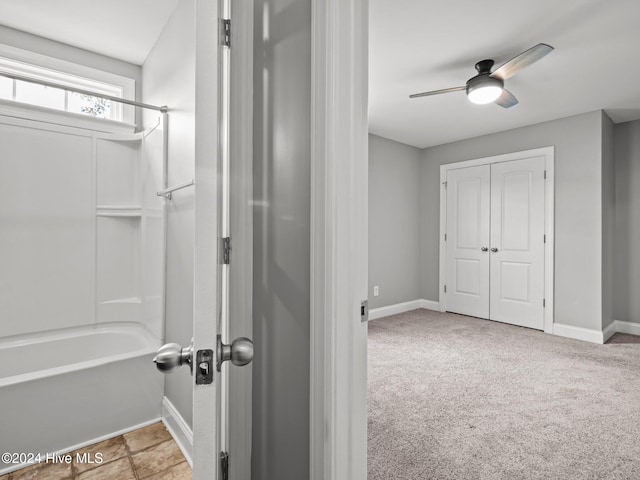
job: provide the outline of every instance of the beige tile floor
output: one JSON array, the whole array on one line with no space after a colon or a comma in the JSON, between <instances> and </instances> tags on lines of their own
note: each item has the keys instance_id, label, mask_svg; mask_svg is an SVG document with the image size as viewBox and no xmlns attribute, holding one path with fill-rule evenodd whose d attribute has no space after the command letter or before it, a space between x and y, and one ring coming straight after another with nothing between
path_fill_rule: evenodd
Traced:
<instances>
[{"instance_id":1,"label":"beige tile floor","mask_svg":"<svg viewBox=\"0 0 640 480\"><path fill-rule=\"evenodd\" d=\"M72 460L71 464L59 463L41 463L21 469L6 475L0 476L0 480L172 480L191 480L192 474L191 469L178 447L161 422L84 448L70 453ZM100 458L100 453L103 459L101 464L85 462L89 458L96 460Z\"/></svg>"}]
</instances>

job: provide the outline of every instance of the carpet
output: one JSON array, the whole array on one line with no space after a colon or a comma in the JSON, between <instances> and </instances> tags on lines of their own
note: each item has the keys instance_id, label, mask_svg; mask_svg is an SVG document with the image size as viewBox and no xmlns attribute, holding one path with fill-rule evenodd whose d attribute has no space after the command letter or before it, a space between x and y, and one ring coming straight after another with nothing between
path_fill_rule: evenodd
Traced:
<instances>
[{"instance_id":1,"label":"carpet","mask_svg":"<svg viewBox=\"0 0 640 480\"><path fill-rule=\"evenodd\" d=\"M454 480L533 479L583 480L640 479L640 345L633 336L622 336L603 346L550 335L538 331L475 318L421 309L369 322L368 480L450 479Z\"/></svg>"}]
</instances>

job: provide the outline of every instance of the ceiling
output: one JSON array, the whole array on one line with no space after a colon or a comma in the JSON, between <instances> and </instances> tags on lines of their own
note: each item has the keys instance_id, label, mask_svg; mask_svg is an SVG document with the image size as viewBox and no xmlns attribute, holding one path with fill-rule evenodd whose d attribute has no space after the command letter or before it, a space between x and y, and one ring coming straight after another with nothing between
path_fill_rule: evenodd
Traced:
<instances>
[{"instance_id":1,"label":"ceiling","mask_svg":"<svg viewBox=\"0 0 640 480\"><path fill-rule=\"evenodd\" d=\"M139 65L143 63L167 21L180 0L110 0L106 1L90 0L0 0L0 24L57 41Z\"/></svg>"},{"instance_id":2,"label":"ceiling","mask_svg":"<svg viewBox=\"0 0 640 480\"><path fill-rule=\"evenodd\" d=\"M422 0L370 0L370 131L375 134L421 148L601 109L617 123L640 118L640 66L637 49L640 44L640 3L636 0L455 0L435 2ZM55 0L0 0L0 24L137 64L143 63L179 0ZM554 46L556 51L506 81L507 88L521 101L515 108L504 109L493 104L475 105L470 103L463 92L413 99L408 94L463 85L475 74L474 63L485 58L495 59L496 67L529 47L542 42Z\"/></svg>"},{"instance_id":3,"label":"ceiling","mask_svg":"<svg viewBox=\"0 0 640 480\"><path fill-rule=\"evenodd\" d=\"M640 44L640 3L636 0L455 0L436 2L420 0L370 0L369 111L370 133L422 148L596 110L603 108L616 123L640 118L640 61L638 55ZM469 102L464 91L409 100L409 94L464 85L475 73L474 64L483 59L494 59L497 67L519 53L539 43L546 43L556 48L553 52L505 82L507 87L521 103L507 110L494 104L476 105Z\"/></svg>"}]
</instances>

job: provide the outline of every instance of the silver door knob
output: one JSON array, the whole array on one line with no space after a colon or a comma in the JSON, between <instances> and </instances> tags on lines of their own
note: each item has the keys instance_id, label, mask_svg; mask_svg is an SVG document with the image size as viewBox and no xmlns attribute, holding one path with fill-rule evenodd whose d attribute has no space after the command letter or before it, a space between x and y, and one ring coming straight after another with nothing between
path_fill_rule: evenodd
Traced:
<instances>
[{"instance_id":1,"label":"silver door knob","mask_svg":"<svg viewBox=\"0 0 640 480\"><path fill-rule=\"evenodd\" d=\"M182 365L188 364L191 370L192 366L193 346L192 344L186 347L182 347L176 343L171 343L163 345L159 348L156 355L153 359L158 370L164 373L170 373Z\"/></svg>"},{"instance_id":2,"label":"silver door knob","mask_svg":"<svg viewBox=\"0 0 640 480\"><path fill-rule=\"evenodd\" d=\"M495 247L493 247L492 249L491 247L491 252L495 253L496 252L499 250Z\"/></svg>"},{"instance_id":3,"label":"silver door knob","mask_svg":"<svg viewBox=\"0 0 640 480\"><path fill-rule=\"evenodd\" d=\"M220 373L223 362L230 360L235 366L243 366L249 364L253 359L254 352L253 349L253 342L249 339L245 337L240 337L236 339L229 345L222 343L221 336L218 334L217 341L217 369Z\"/></svg>"},{"instance_id":4,"label":"silver door knob","mask_svg":"<svg viewBox=\"0 0 640 480\"><path fill-rule=\"evenodd\" d=\"M487 252L488 250L488 248L486 247L482 247L481 250L483 252Z\"/></svg>"}]
</instances>

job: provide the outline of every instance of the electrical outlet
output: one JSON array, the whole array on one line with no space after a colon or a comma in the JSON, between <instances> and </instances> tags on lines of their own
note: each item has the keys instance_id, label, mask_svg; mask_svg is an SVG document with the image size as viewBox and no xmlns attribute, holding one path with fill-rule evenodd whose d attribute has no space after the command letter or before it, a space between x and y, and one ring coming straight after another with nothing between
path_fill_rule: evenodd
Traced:
<instances>
[{"instance_id":1,"label":"electrical outlet","mask_svg":"<svg viewBox=\"0 0 640 480\"><path fill-rule=\"evenodd\" d=\"M373 293L374 297L377 297L379 294L379 286L374 286L373 289Z\"/></svg>"}]
</instances>

